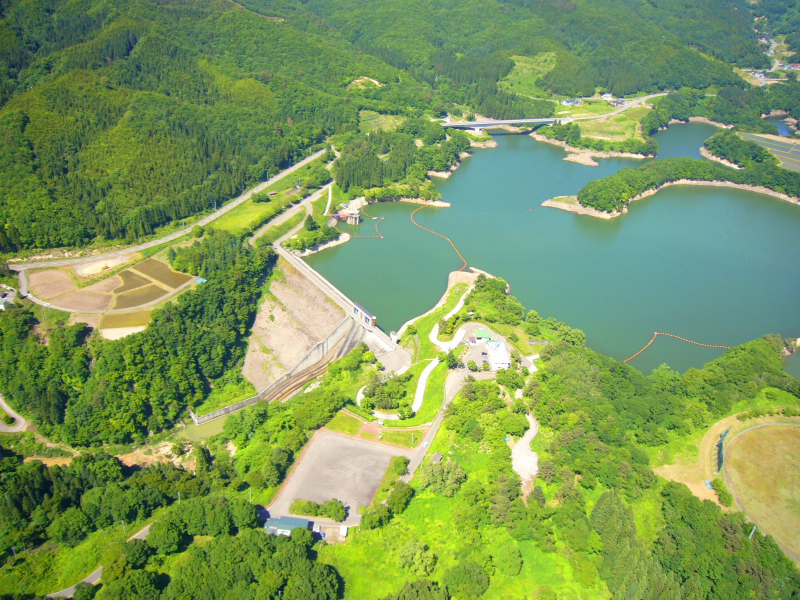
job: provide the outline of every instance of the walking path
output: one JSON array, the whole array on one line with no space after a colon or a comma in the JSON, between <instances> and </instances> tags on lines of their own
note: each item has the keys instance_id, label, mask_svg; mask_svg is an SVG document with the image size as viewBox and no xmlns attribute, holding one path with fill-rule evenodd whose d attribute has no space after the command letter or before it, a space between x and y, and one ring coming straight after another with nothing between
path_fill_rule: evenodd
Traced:
<instances>
[{"instance_id":1,"label":"walking path","mask_svg":"<svg viewBox=\"0 0 800 600\"><path fill-rule=\"evenodd\" d=\"M18 433L23 431L27 428L28 424L26 420L12 409L6 402L4 398L0 394L0 408L10 416L15 419L15 423L12 425L7 425L0 420L0 432L5 433Z\"/></svg>"},{"instance_id":2,"label":"walking path","mask_svg":"<svg viewBox=\"0 0 800 600\"><path fill-rule=\"evenodd\" d=\"M420 376L415 393L414 400L411 407L412 411L416 414L422 406L424 399L427 382L430 375L433 370L440 362L438 359L433 359L428 366L425 367Z\"/></svg>"},{"instance_id":3,"label":"walking path","mask_svg":"<svg viewBox=\"0 0 800 600\"><path fill-rule=\"evenodd\" d=\"M530 488L538 472L538 455L531 448L531 443L538 433L539 427L538 422L531 413L525 416L531 426L514 446L511 453L512 463L512 468L519 476L521 480L523 496L530 492Z\"/></svg>"}]
</instances>

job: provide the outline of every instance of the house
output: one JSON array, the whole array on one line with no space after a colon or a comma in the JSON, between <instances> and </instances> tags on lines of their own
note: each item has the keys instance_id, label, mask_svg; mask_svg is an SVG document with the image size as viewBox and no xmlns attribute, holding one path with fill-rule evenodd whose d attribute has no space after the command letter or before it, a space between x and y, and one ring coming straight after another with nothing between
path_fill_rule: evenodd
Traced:
<instances>
[{"instance_id":1,"label":"house","mask_svg":"<svg viewBox=\"0 0 800 600\"><path fill-rule=\"evenodd\" d=\"M561 103L562 105L571 107L576 106L580 106L581 102L578 98L573 100L567 99L569 100L562 100Z\"/></svg>"},{"instance_id":2,"label":"house","mask_svg":"<svg viewBox=\"0 0 800 600\"><path fill-rule=\"evenodd\" d=\"M278 518L268 518L265 524L265 533L276 535L290 536L292 530L297 528L304 529L309 529L311 524L310 520L294 517L282 517Z\"/></svg>"},{"instance_id":3,"label":"house","mask_svg":"<svg viewBox=\"0 0 800 600\"><path fill-rule=\"evenodd\" d=\"M437 464L441 462L443 457L442 453L436 452L432 455L431 461L433 464Z\"/></svg>"},{"instance_id":4,"label":"house","mask_svg":"<svg viewBox=\"0 0 800 600\"><path fill-rule=\"evenodd\" d=\"M489 340L486 345L487 347L488 360L491 370L494 371L511 368L511 357L503 342L493 340Z\"/></svg>"},{"instance_id":5,"label":"house","mask_svg":"<svg viewBox=\"0 0 800 600\"><path fill-rule=\"evenodd\" d=\"M491 333L486 329L477 329L473 332L473 336L478 343L492 339L491 338Z\"/></svg>"},{"instance_id":6,"label":"house","mask_svg":"<svg viewBox=\"0 0 800 600\"><path fill-rule=\"evenodd\" d=\"M614 99L613 94L609 93L605 93L601 95L602 99L608 102L612 102Z\"/></svg>"}]
</instances>

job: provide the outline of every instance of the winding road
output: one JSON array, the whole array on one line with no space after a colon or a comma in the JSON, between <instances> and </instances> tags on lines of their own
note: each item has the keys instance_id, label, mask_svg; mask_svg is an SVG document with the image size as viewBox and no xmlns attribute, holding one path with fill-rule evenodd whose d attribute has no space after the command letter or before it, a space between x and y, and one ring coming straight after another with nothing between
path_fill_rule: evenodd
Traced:
<instances>
[{"instance_id":1,"label":"winding road","mask_svg":"<svg viewBox=\"0 0 800 600\"><path fill-rule=\"evenodd\" d=\"M15 419L15 423L12 425L7 425L0 420L0 433L18 433L23 431L28 427L28 422L11 408L6 402L4 398L0 394L0 408L11 417Z\"/></svg>"}]
</instances>

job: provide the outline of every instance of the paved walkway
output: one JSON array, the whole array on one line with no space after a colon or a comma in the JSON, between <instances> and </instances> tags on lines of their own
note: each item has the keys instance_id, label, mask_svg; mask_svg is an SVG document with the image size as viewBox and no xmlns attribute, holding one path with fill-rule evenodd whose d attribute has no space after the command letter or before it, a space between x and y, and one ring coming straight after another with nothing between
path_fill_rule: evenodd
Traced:
<instances>
[{"instance_id":1,"label":"paved walkway","mask_svg":"<svg viewBox=\"0 0 800 600\"><path fill-rule=\"evenodd\" d=\"M23 431L28 427L28 422L20 415L13 410L6 402L4 398L0 394L0 408L10 416L15 419L15 423L12 425L7 425L0 420L0 433L18 433Z\"/></svg>"},{"instance_id":2,"label":"paved walkway","mask_svg":"<svg viewBox=\"0 0 800 600\"><path fill-rule=\"evenodd\" d=\"M411 408L415 414L419 411L423 403L427 384L430 374L440 362L438 359L433 359L424 369L421 374L416 388L415 395Z\"/></svg>"}]
</instances>

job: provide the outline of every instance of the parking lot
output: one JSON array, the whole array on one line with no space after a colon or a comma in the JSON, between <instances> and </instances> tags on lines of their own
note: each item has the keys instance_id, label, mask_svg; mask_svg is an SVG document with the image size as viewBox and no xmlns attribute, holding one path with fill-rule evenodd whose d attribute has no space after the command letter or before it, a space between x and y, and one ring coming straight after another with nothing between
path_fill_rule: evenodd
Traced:
<instances>
[{"instance_id":1,"label":"parking lot","mask_svg":"<svg viewBox=\"0 0 800 600\"><path fill-rule=\"evenodd\" d=\"M291 503L298 498L322 503L333 498L341 500L348 509L348 516L345 525L356 525L360 521L359 508L370 504L393 456L411 456L412 451L382 445L349 437L321 429L314 437L301 457L300 461L268 509L271 516L288 516Z\"/></svg>"}]
</instances>

